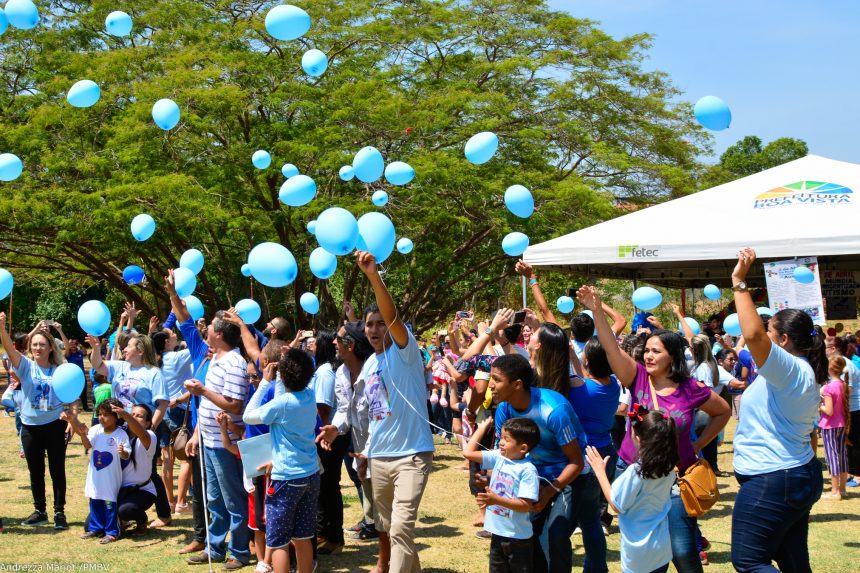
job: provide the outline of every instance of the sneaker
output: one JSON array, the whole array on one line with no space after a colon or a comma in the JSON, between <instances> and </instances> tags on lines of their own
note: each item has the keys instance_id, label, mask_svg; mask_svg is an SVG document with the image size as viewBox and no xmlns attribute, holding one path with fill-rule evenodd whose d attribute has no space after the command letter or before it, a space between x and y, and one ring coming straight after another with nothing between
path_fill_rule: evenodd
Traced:
<instances>
[{"instance_id":1,"label":"sneaker","mask_svg":"<svg viewBox=\"0 0 860 573\"><path fill-rule=\"evenodd\" d=\"M244 563L232 557L231 557L225 561L222 567L222 570L227 571L236 570L240 569L249 565L248 563Z\"/></svg>"},{"instance_id":2,"label":"sneaker","mask_svg":"<svg viewBox=\"0 0 860 573\"><path fill-rule=\"evenodd\" d=\"M54 524L53 528L56 530L68 530L69 528L68 522L64 512L56 512L54 516Z\"/></svg>"},{"instance_id":3,"label":"sneaker","mask_svg":"<svg viewBox=\"0 0 860 573\"><path fill-rule=\"evenodd\" d=\"M576 535L581 535L582 533L581 527L577 526L574 531L573 534Z\"/></svg>"},{"instance_id":4,"label":"sneaker","mask_svg":"<svg viewBox=\"0 0 860 573\"><path fill-rule=\"evenodd\" d=\"M856 487L860 486L860 481L859 481L854 477L851 478L846 481L846 485L849 487Z\"/></svg>"},{"instance_id":5,"label":"sneaker","mask_svg":"<svg viewBox=\"0 0 860 573\"><path fill-rule=\"evenodd\" d=\"M481 529L475 533L475 536L480 539L485 540L489 540L492 538L492 534L489 532L483 529Z\"/></svg>"},{"instance_id":6,"label":"sneaker","mask_svg":"<svg viewBox=\"0 0 860 573\"><path fill-rule=\"evenodd\" d=\"M363 519L362 519L354 525L348 528L344 528L344 531L349 532L357 532L366 527L366 525Z\"/></svg>"},{"instance_id":7,"label":"sneaker","mask_svg":"<svg viewBox=\"0 0 860 573\"><path fill-rule=\"evenodd\" d=\"M379 535L374 526L364 527L357 531L348 533L347 538L351 540L362 541L367 541L379 539Z\"/></svg>"},{"instance_id":8,"label":"sneaker","mask_svg":"<svg viewBox=\"0 0 860 573\"><path fill-rule=\"evenodd\" d=\"M188 514L192 513L192 509L191 505L187 503L181 504L176 504L175 510L175 514L178 515Z\"/></svg>"},{"instance_id":9,"label":"sneaker","mask_svg":"<svg viewBox=\"0 0 860 573\"><path fill-rule=\"evenodd\" d=\"M209 555L204 551L202 551L197 554L193 556L188 558L186 562L191 565L205 565L209 563ZM225 561L224 555L219 557L212 557L211 560L214 563L220 563Z\"/></svg>"},{"instance_id":10,"label":"sneaker","mask_svg":"<svg viewBox=\"0 0 860 573\"><path fill-rule=\"evenodd\" d=\"M255 569L254 573L272 573L273 569L272 566L262 562L258 562Z\"/></svg>"},{"instance_id":11,"label":"sneaker","mask_svg":"<svg viewBox=\"0 0 860 573\"><path fill-rule=\"evenodd\" d=\"M700 551L699 554L700 560L702 565L704 566L709 565L708 557L706 551Z\"/></svg>"},{"instance_id":12,"label":"sneaker","mask_svg":"<svg viewBox=\"0 0 860 573\"><path fill-rule=\"evenodd\" d=\"M609 531L606 525L602 525L602 531L605 537L609 535Z\"/></svg>"},{"instance_id":13,"label":"sneaker","mask_svg":"<svg viewBox=\"0 0 860 573\"><path fill-rule=\"evenodd\" d=\"M46 512L42 511L34 511L28 518L21 522L21 526L35 526L46 525L48 522L48 517Z\"/></svg>"}]
</instances>

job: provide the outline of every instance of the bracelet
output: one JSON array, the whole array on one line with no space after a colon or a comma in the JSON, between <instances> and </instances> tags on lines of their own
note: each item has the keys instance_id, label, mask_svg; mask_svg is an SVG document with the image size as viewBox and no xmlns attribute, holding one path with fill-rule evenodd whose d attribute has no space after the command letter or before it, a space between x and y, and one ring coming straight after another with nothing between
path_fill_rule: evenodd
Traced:
<instances>
[{"instance_id":1,"label":"bracelet","mask_svg":"<svg viewBox=\"0 0 860 573\"><path fill-rule=\"evenodd\" d=\"M528 283L529 286L533 286L538 284L538 282L536 278L532 278Z\"/></svg>"}]
</instances>

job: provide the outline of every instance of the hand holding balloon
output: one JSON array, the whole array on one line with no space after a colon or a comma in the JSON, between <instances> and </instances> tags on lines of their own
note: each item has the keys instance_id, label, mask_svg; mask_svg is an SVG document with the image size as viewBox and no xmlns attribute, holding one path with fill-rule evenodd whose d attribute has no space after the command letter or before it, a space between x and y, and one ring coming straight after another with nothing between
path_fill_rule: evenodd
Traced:
<instances>
[{"instance_id":1,"label":"hand holding balloon","mask_svg":"<svg viewBox=\"0 0 860 573\"><path fill-rule=\"evenodd\" d=\"M364 251L356 251L356 258L358 267L366 276L370 277L375 274L378 274L375 257L372 253Z\"/></svg>"}]
</instances>

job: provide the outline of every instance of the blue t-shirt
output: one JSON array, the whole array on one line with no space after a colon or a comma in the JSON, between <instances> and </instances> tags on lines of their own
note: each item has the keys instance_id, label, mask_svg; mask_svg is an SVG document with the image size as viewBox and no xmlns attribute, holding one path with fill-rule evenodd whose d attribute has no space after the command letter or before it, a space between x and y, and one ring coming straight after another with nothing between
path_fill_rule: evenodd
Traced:
<instances>
[{"instance_id":1,"label":"blue t-shirt","mask_svg":"<svg viewBox=\"0 0 860 573\"><path fill-rule=\"evenodd\" d=\"M328 405L332 410L336 409L337 403L335 392L335 373L330 363L325 363L317 368L308 386L314 391L316 403ZM326 425L330 421L325 421Z\"/></svg>"},{"instance_id":2,"label":"blue t-shirt","mask_svg":"<svg viewBox=\"0 0 860 573\"><path fill-rule=\"evenodd\" d=\"M659 479L644 479L637 472L639 466L638 462L626 469L613 483L611 488L612 502L619 511L619 528L621 532L621 566L623 571L650 572L669 563L672 557L668 515L671 506L670 495L676 475L674 471Z\"/></svg>"},{"instance_id":3,"label":"blue t-shirt","mask_svg":"<svg viewBox=\"0 0 860 573\"><path fill-rule=\"evenodd\" d=\"M79 366L81 369L85 371L84 364L84 353L80 350L74 352L70 352L67 356L67 360L68 362Z\"/></svg>"},{"instance_id":4,"label":"blue t-shirt","mask_svg":"<svg viewBox=\"0 0 860 573\"><path fill-rule=\"evenodd\" d=\"M607 447L613 443L610 432L615 422L615 413L618 408L621 388L616 378L612 376L609 384L604 385L593 379L584 379L584 385L570 388L568 398L580 421L587 438L588 444L597 448Z\"/></svg>"},{"instance_id":5,"label":"blue t-shirt","mask_svg":"<svg viewBox=\"0 0 860 573\"><path fill-rule=\"evenodd\" d=\"M860 410L860 367L858 367L858 363L860 363L860 357L855 355L846 363L849 376L849 385L850 389L849 398L849 412L852 412Z\"/></svg>"},{"instance_id":6,"label":"blue t-shirt","mask_svg":"<svg viewBox=\"0 0 860 573\"><path fill-rule=\"evenodd\" d=\"M738 361L742 367L748 368L748 375L747 386L753 383L758 376L758 368L753 359L751 354L748 349L744 348L738 354ZM745 390L739 389L735 389L730 387L728 391L732 394L741 394Z\"/></svg>"},{"instance_id":7,"label":"blue t-shirt","mask_svg":"<svg viewBox=\"0 0 860 573\"><path fill-rule=\"evenodd\" d=\"M189 318L179 325L179 329L185 341L192 360L192 377L204 383L208 372L209 362L204 362L208 353L208 346L200 335L195 323L191 318ZM191 401L192 408L191 413L191 426L196 428L197 420L197 411L199 407L200 398L196 396L192 396Z\"/></svg>"},{"instance_id":8,"label":"blue t-shirt","mask_svg":"<svg viewBox=\"0 0 860 573\"><path fill-rule=\"evenodd\" d=\"M319 466L315 441L314 431L316 416L316 404L313 392L308 388L298 392L286 392L280 384L275 397L263 406L258 403L272 384L264 381L258 388L243 417L245 424L269 424L272 437L272 480L293 480L309 476L319 472Z\"/></svg>"},{"instance_id":9,"label":"blue t-shirt","mask_svg":"<svg viewBox=\"0 0 860 573\"><path fill-rule=\"evenodd\" d=\"M819 385L816 381L813 369L805 359L793 355L777 345L772 343L770 353L765 363L759 366L757 382L746 389L740 408L740 418L735 436L734 471L742 475L757 475L801 466L810 461L814 455L810 442L810 435L819 416L818 407L820 402Z\"/></svg>"},{"instance_id":10,"label":"blue t-shirt","mask_svg":"<svg viewBox=\"0 0 860 573\"><path fill-rule=\"evenodd\" d=\"M162 365L161 369L167 392L169 399L177 398L185 393L184 382L192 378L194 372L190 350L185 349L176 351L166 352L162 354ZM185 404L177 405L184 409Z\"/></svg>"},{"instance_id":11,"label":"blue t-shirt","mask_svg":"<svg viewBox=\"0 0 860 573\"><path fill-rule=\"evenodd\" d=\"M365 383L364 389L368 405L370 439L366 445L367 458L384 457L399 457L434 451L434 447L426 407L427 394L423 360L418 345L410 333L406 346L402 349L394 342L383 353L371 355L366 361L359 376Z\"/></svg>"},{"instance_id":12,"label":"blue t-shirt","mask_svg":"<svg viewBox=\"0 0 860 573\"><path fill-rule=\"evenodd\" d=\"M41 368L32 360L22 355L18 368L13 368L20 379L23 400L20 412L21 422L26 425L44 425L58 420L64 408L62 401L58 398L52 387L52 379L57 366L52 366L46 369Z\"/></svg>"},{"instance_id":13,"label":"blue t-shirt","mask_svg":"<svg viewBox=\"0 0 860 573\"><path fill-rule=\"evenodd\" d=\"M500 439L502 426L507 419L521 417L532 419L538 426L540 433L540 440L537 446L529 452L527 459L533 463L541 477L551 481L557 477L569 463L568 457L561 448L571 442L576 441L583 453L583 460L588 442L579 420L570 403L564 396L552 390L531 387L529 407L524 411L517 411L507 401L499 404L495 416L495 426L496 442ZM589 469L587 465L583 468L582 474L588 473Z\"/></svg>"},{"instance_id":14,"label":"blue t-shirt","mask_svg":"<svg viewBox=\"0 0 860 573\"><path fill-rule=\"evenodd\" d=\"M264 424L246 424L245 428L245 439L265 434L270 433L270 429L268 425ZM274 385L270 385L264 395L261 404L266 404L274 398ZM248 404L252 400L254 395L259 390L249 383L249 395Z\"/></svg>"},{"instance_id":15,"label":"blue t-shirt","mask_svg":"<svg viewBox=\"0 0 860 573\"><path fill-rule=\"evenodd\" d=\"M104 362L108 370L107 378L112 387L112 396L120 401L126 409L130 411L131 407L136 404L146 404L154 413L158 400L169 400L167 390L160 369L155 367L145 366L134 368L126 361L111 361Z\"/></svg>"},{"instance_id":16,"label":"blue t-shirt","mask_svg":"<svg viewBox=\"0 0 860 573\"><path fill-rule=\"evenodd\" d=\"M492 476L488 490L506 499L524 499L537 502L539 495L539 480L536 468L527 460L510 460L502 456L499 450L483 451L481 469L492 470ZM485 529L493 534L514 539L530 539L533 534L529 511L521 512L496 505L486 507Z\"/></svg>"}]
</instances>

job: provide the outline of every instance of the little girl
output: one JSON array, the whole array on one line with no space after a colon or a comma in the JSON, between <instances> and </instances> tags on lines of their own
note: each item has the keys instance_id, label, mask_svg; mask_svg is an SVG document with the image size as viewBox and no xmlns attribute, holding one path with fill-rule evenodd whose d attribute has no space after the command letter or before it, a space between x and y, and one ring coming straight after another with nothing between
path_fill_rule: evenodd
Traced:
<instances>
[{"instance_id":1,"label":"little girl","mask_svg":"<svg viewBox=\"0 0 860 573\"><path fill-rule=\"evenodd\" d=\"M670 495L676 476L674 469L679 460L675 425L672 419L660 411L651 411L639 404L634 404L628 414L631 419L633 441L637 449L637 461L629 467L610 485L605 468L609 458L602 458L597 449L591 446L587 447L587 457L609 504L619 515L619 527L621 534L621 566L624 573L665 573L672 558L668 515L671 504Z\"/></svg>"},{"instance_id":2,"label":"little girl","mask_svg":"<svg viewBox=\"0 0 860 573\"><path fill-rule=\"evenodd\" d=\"M846 436L850 428L850 418L848 418L849 380L846 359L841 356L834 356L829 359L829 373L832 380L821 389L822 400L819 409L821 416L819 423L824 443L825 456L831 477L831 493L821 496L826 499L841 500L846 490L848 465L847 454Z\"/></svg>"},{"instance_id":3,"label":"little girl","mask_svg":"<svg viewBox=\"0 0 860 573\"><path fill-rule=\"evenodd\" d=\"M128 460L131 450L128 436L124 430L119 427L119 418L111 407L124 407L118 400L111 398L102 402L97 409L98 419L100 423L87 430L86 426L79 422L76 416L65 410L60 417L71 425L74 432L79 435L85 448L92 449L84 493L89 499L90 512L86 524L86 533L80 538L89 539L103 535L100 544L115 542L120 536L117 499L122 482L123 473L120 460Z\"/></svg>"}]
</instances>

